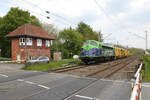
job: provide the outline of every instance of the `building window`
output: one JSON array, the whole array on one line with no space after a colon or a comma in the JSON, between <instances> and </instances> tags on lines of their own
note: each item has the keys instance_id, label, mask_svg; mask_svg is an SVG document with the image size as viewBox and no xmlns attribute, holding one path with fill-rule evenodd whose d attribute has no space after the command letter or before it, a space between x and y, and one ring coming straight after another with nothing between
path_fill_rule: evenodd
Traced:
<instances>
[{"instance_id":1,"label":"building window","mask_svg":"<svg viewBox=\"0 0 150 100\"><path fill-rule=\"evenodd\" d=\"M32 38L27 38L27 45L30 45L31 47L32 43Z\"/></svg>"},{"instance_id":2,"label":"building window","mask_svg":"<svg viewBox=\"0 0 150 100\"><path fill-rule=\"evenodd\" d=\"M50 41L48 40L46 40L46 47L50 47Z\"/></svg>"},{"instance_id":3,"label":"building window","mask_svg":"<svg viewBox=\"0 0 150 100\"><path fill-rule=\"evenodd\" d=\"M42 46L42 39L37 39L37 46Z\"/></svg>"},{"instance_id":4,"label":"building window","mask_svg":"<svg viewBox=\"0 0 150 100\"><path fill-rule=\"evenodd\" d=\"M33 59L34 57L33 56L29 56L30 61L31 60L35 60Z\"/></svg>"},{"instance_id":5,"label":"building window","mask_svg":"<svg viewBox=\"0 0 150 100\"><path fill-rule=\"evenodd\" d=\"M26 45L25 44L25 38L20 38L19 41L20 46Z\"/></svg>"},{"instance_id":6,"label":"building window","mask_svg":"<svg viewBox=\"0 0 150 100\"><path fill-rule=\"evenodd\" d=\"M50 42L51 46L53 44L53 40L51 40Z\"/></svg>"}]
</instances>

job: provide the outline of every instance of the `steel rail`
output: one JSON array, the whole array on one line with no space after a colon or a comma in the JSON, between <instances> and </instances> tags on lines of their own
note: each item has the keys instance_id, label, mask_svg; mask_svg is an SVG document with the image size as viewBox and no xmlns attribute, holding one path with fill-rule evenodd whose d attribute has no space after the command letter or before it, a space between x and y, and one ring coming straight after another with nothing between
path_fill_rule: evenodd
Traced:
<instances>
[{"instance_id":1,"label":"steel rail","mask_svg":"<svg viewBox=\"0 0 150 100\"><path fill-rule=\"evenodd\" d=\"M121 61L118 63L108 67L103 69L101 69L95 72L88 74L87 77L92 77L100 73L110 69L114 67L118 67L116 66L122 64L122 63L127 61L132 59L128 59L124 61Z\"/></svg>"},{"instance_id":2,"label":"steel rail","mask_svg":"<svg viewBox=\"0 0 150 100\"><path fill-rule=\"evenodd\" d=\"M132 62L134 62L132 60L124 64L120 67L111 73L107 75L104 77L102 78L109 78L110 77L119 71L124 68ZM134 60L136 60L135 58Z\"/></svg>"}]
</instances>

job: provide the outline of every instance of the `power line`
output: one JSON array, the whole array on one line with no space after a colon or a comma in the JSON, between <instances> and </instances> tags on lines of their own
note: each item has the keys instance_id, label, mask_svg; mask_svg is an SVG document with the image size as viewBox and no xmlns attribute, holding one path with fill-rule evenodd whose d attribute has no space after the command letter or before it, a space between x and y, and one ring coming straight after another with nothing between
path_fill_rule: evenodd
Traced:
<instances>
[{"instance_id":1,"label":"power line","mask_svg":"<svg viewBox=\"0 0 150 100\"><path fill-rule=\"evenodd\" d=\"M36 12L32 10L27 9L27 8L22 7L20 8L24 8L23 9L36 14L44 17L48 19L50 19L50 17L40 13ZM1 3L11 3L13 2L9 2L8 1L4 2ZM15 4L17 5L17 3L13 3Z\"/></svg>"},{"instance_id":2,"label":"power line","mask_svg":"<svg viewBox=\"0 0 150 100\"><path fill-rule=\"evenodd\" d=\"M107 16L110 21L111 19L107 13L106 13L104 9L97 1L98 0L94 0L95 4L102 10L105 15L106 16Z\"/></svg>"},{"instance_id":3,"label":"power line","mask_svg":"<svg viewBox=\"0 0 150 100\"><path fill-rule=\"evenodd\" d=\"M28 10L30 12L32 12L39 15L43 16L48 19L50 19L50 17L48 16L46 16L42 14L36 12L25 8L22 8ZM65 24L63 21L55 18L53 19L56 20L56 21L61 23L64 24Z\"/></svg>"},{"instance_id":4,"label":"power line","mask_svg":"<svg viewBox=\"0 0 150 100\"><path fill-rule=\"evenodd\" d=\"M95 3L99 8L105 15L112 25L119 27L121 26L117 25L119 24L113 23L113 20L110 16L105 10L97 1L98 0L94 0ZM122 32L123 32L125 31L119 30L117 31ZM127 34L127 31L126 32Z\"/></svg>"},{"instance_id":5,"label":"power line","mask_svg":"<svg viewBox=\"0 0 150 100\"><path fill-rule=\"evenodd\" d=\"M59 15L43 9L37 5L32 3L26 0L23 0L25 2L36 7L39 8L41 11L44 11L45 13L47 13L47 14L51 14L52 16L55 16L55 17L59 18L65 21L65 22L67 22L68 24L70 24L70 21L65 18ZM77 25L71 22L72 24ZM68 23L69 22L69 23Z\"/></svg>"},{"instance_id":6,"label":"power line","mask_svg":"<svg viewBox=\"0 0 150 100\"><path fill-rule=\"evenodd\" d=\"M44 17L45 18L50 19L50 16L49 15L45 15L34 11L32 10L30 10L21 6L22 9L23 7L23 9L33 13ZM67 24L65 23L63 23L65 22L59 19L54 18L54 21L55 19L58 23L59 22L63 24ZM13 2L4 1L6 2L1 2L4 3L11 3ZM16 4L17 6L17 3L13 3Z\"/></svg>"},{"instance_id":7,"label":"power line","mask_svg":"<svg viewBox=\"0 0 150 100\"><path fill-rule=\"evenodd\" d=\"M95 3L99 8L105 15L108 19L109 21L110 19L110 23L114 24L116 26L118 24L113 23L113 21L109 14L105 11L103 7L96 1L98 0L94 0Z\"/></svg>"},{"instance_id":8,"label":"power line","mask_svg":"<svg viewBox=\"0 0 150 100\"><path fill-rule=\"evenodd\" d=\"M148 31L146 29L145 33L145 37L140 36L134 33L128 32L129 33L133 34L139 38L143 39L144 41L145 39L145 50L147 50L147 35Z\"/></svg>"}]
</instances>

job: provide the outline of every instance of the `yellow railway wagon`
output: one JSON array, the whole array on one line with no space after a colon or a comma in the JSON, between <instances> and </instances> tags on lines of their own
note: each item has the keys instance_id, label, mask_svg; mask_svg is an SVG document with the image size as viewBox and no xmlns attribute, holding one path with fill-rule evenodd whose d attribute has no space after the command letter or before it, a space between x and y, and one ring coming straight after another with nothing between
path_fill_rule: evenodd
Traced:
<instances>
[{"instance_id":1,"label":"yellow railway wagon","mask_svg":"<svg viewBox=\"0 0 150 100\"><path fill-rule=\"evenodd\" d=\"M117 47L115 47L115 59L121 58L121 48Z\"/></svg>"},{"instance_id":2,"label":"yellow railway wagon","mask_svg":"<svg viewBox=\"0 0 150 100\"><path fill-rule=\"evenodd\" d=\"M118 47L115 46L115 59L126 57L130 55L130 52L128 50Z\"/></svg>"}]
</instances>

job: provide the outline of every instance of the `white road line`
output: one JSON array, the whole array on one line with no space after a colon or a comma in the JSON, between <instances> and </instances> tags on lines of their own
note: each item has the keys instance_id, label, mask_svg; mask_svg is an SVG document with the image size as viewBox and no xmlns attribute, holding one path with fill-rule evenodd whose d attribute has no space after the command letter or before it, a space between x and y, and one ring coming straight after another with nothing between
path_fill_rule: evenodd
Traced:
<instances>
[{"instance_id":1,"label":"white road line","mask_svg":"<svg viewBox=\"0 0 150 100\"><path fill-rule=\"evenodd\" d=\"M29 81L25 81L21 79L17 79L17 81L23 82L34 85L47 89L51 89L49 87L39 84Z\"/></svg>"},{"instance_id":2,"label":"white road line","mask_svg":"<svg viewBox=\"0 0 150 100\"><path fill-rule=\"evenodd\" d=\"M96 81L92 81L94 82L90 84L86 87L82 89L71 95L64 99L65 100L67 100L76 95L82 92L92 86L99 82L99 80L94 80Z\"/></svg>"},{"instance_id":3,"label":"white road line","mask_svg":"<svg viewBox=\"0 0 150 100\"><path fill-rule=\"evenodd\" d=\"M119 83L127 83L132 84L132 82L126 81L128 82L120 80L115 80L105 79L101 79L99 80L106 81L107 81Z\"/></svg>"},{"instance_id":4,"label":"white road line","mask_svg":"<svg viewBox=\"0 0 150 100\"><path fill-rule=\"evenodd\" d=\"M99 99L98 99L90 97L78 95L74 95L77 97L86 99L93 100L101 100Z\"/></svg>"},{"instance_id":5,"label":"white road line","mask_svg":"<svg viewBox=\"0 0 150 100\"><path fill-rule=\"evenodd\" d=\"M146 85L142 84L143 87L150 87L150 85Z\"/></svg>"},{"instance_id":6,"label":"white road line","mask_svg":"<svg viewBox=\"0 0 150 100\"><path fill-rule=\"evenodd\" d=\"M46 89L51 89L49 87L42 85L39 84L38 86Z\"/></svg>"},{"instance_id":7,"label":"white road line","mask_svg":"<svg viewBox=\"0 0 150 100\"><path fill-rule=\"evenodd\" d=\"M36 84L36 83L29 81L25 81L25 83L32 84Z\"/></svg>"},{"instance_id":8,"label":"white road line","mask_svg":"<svg viewBox=\"0 0 150 100\"><path fill-rule=\"evenodd\" d=\"M0 75L0 76L7 77L9 76L2 74L0 74Z\"/></svg>"},{"instance_id":9,"label":"white road line","mask_svg":"<svg viewBox=\"0 0 150 100\"><path fill-rule=\"evenodd\" d=\"M22 82L25 80L19 79L16 80Z\"/></svg>"}]
</instances>

